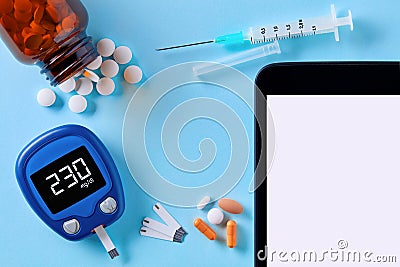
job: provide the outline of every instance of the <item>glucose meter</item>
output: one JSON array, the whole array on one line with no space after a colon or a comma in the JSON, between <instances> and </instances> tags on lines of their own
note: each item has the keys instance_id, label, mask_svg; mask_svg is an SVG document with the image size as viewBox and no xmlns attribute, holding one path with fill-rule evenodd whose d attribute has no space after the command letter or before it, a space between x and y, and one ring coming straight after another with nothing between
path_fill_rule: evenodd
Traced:
<instances>
[{"instance_id":1,"label":"glucose meter","mask_svg":"<svg viewBox=\"0 0 400 267\"><path fill-rule=\"evenodd\" d=\"M111 156L102 142L90 131L82 126L74 125L64 125L44 133L35 139L24 148L18 157L16 165L16 176L21 190L29 204L38 216L52 229L67 240L79 240L96 232L112 258L119 255L103 228L112 224L121 216L124 210L124 195L119 174Z\"/></svg>"}]
</instances>

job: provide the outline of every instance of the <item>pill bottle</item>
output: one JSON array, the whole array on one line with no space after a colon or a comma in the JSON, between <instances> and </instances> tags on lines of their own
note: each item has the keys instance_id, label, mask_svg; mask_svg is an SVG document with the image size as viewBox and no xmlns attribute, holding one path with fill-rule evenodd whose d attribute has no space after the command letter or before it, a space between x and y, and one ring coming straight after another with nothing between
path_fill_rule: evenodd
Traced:
<instances>
[{"instance_id":1,"label":"pill bottle","mask_svg":"<svg viewBox=\"0 0 400 267\"><path fill-rule=\"evenodd\" d=\"M0 0L0 35L2 39L16 59L25 64L35 64L41 68L41 73L47 76L47 78L53 86L60 84L79 72L90 63L95 60L98 54L91 37L87 36L86 31L88 20L88 15L80 0Z\"/></svg>"}]
</instances>

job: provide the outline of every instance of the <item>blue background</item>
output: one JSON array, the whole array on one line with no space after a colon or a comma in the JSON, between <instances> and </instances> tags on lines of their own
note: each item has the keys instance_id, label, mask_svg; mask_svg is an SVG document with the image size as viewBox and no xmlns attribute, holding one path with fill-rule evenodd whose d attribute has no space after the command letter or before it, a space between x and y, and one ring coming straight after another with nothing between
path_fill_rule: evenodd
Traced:
<instances>
[{"instance_id":1,"label":"blue background","mask_svg":"<svg viewBox=\"0 0 400 267\"><path fill-rule=\"evenodd\" d=\"M89 97L89 110L81 115L70 113L67 104L69 96L56 89L57 100L55 107L43 108L36 103L37 91L49 85L35 66L26 66L16 61L2 42L0 48L0 78L2 82L0 105L1 138L0 145L0 200L2 204L0 226L0 266L218 266L250 266L253 258L253 196L246 192L251 178L251 167L246 173L241 182L228 196L240 201L246 208L245 214L233 217L239 224L239 241L237 249L229 250L222 241L210 242L192 227L194 217L206 218L206 212L191 209L167 208L188 231L189 235L182 245L142 237L138 234L142 218L146 216L159 219L152 211L153 199L141 191L129 173L123 157L121 135L125 109L137 87L123 83L121 75L115 79L118 87L112 96L102 97L94 93ZM238 50L215 45L208 45L172 51L156 52L154 48L195 41L209 40L219 35L235 32L254 25L270 24L330 14L330 3L334 3L339 15L345 15L348 9L352 9L354 20L354 33L345 28L340 30L341 41L336 43L332 34L310 38L281 41L282 54L244 64L237 68L253 79L261 67L269 63L287 61L354 60L399 60L400 34L399 0L373 1L369 0L337 1L315 0L299 1L288 0L272 1L268 0L206 1L107 1L83 0L90 17L88 32L96 41L104 37L110 37L119 45L127 45L133 50L135 63L141 66L147 78L167 67L184 62L198 60L215 60ZM15 160L20 151L30 140L46 130L65 123L82 124L95 132L103 141L111 153L121 174L126 196L126 212L120 220L107 229L122 256L112 262L95 236L80 242L70 242L63 239L47 228L32 211L25 201L18 187L14 173ZM182 132L181 141L183 151L189 158L198 156L196 146L200 135L211 137L217 143L219 151L229 150L228 139L222 128L206 120L194 122ZM176 105L179 97L183 99L203 95L214 97L236 107L251 136L252 116L239 100L223 90L210 86L192 88L188 86L188 90L177 90L178 95L172 102L162 101L167 110ZM223 170L227 160L222 156L216 163ZM153 147L152 160L157 161L159 147ZM223 237L223 231L217 227L217 231Z\"/></svg>"}]
</instances>

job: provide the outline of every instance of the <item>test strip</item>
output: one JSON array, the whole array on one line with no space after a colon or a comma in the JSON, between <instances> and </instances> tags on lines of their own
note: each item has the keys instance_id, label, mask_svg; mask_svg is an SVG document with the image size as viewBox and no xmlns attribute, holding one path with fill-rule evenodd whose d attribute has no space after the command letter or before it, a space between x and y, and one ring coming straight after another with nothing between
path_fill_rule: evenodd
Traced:
<instances>
[{"instance_id":1,"label":"test strip","mask_svg":"<svg viewBox=\"0 0 400 267\"><path fill-rule=\"evenodd\" d=\"M116 248L106 232L103 226L101 225L97 227L94 230L102 243L104 247L112 259L118 256L119 256L119 254Z\"/></svg>"},{"instance_id":2,"label":"test strip","mask_svg":"<svg viewBox=\"0 0 400 267\"><path fill-rule=\"evenodd\" d=\"M163 220L167 225L174 229L183 234L185 234L187 233L179 224L166 210L160 203L156 203L153 207L153 209Z\"/></svg>"},{"instance_id":3,"label":"test strip","mask_svg":"<svg viewBox=\"0 0 400 267\"><path fill-rule=\"evenodd\" d=\"M143 226L145 226L160 233L164 234L173 238L174 241L177 242L181 243L183 242L184 234L166 225L147 217L142 221Z\"/></svg>"},{"instance_id":4,"label":"test strip","mask_svg":"<svg viewBox=\"0 0 400 267\"><path fill-rule=\"evenodd\" d=\"M176 229L174 229L166 225L147 217L143 220L142 224L147 227L171 237L175 237L174 236L176 232Z\"/></svg>"},{"instance_id":5,"label":"test strip","mask_svg":"<svg viewBox=\"0 0 400 267\"><path fill-rule=\"evenodd\" d=\"M156 231L144 226L144 227L141 228L140 233L143 236L145 236L158 239L174 242L173 237L168 236L162 233Z\"/></svg>"}]
</instances>

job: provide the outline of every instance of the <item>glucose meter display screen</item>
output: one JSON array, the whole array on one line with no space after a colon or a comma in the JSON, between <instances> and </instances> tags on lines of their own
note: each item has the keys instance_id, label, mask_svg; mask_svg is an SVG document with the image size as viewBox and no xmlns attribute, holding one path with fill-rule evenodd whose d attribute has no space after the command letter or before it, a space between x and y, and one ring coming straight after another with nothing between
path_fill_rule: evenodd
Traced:
<instances>
[{"instance_id":1,"label":"glucose meter display screen","mask_svg":"<svg viewBox=\"0 0 400 267\"><path fill-rule=\"evenodd\" d=\"M86 147L81 146L49 164L30 176L33 183L37 190L49 209L53 214L57 213L67 208L94 193L106 185L106 182L93 158L92 157Z\"/></svg>"}]
</instances>

